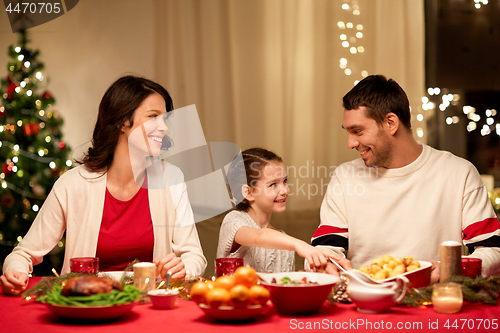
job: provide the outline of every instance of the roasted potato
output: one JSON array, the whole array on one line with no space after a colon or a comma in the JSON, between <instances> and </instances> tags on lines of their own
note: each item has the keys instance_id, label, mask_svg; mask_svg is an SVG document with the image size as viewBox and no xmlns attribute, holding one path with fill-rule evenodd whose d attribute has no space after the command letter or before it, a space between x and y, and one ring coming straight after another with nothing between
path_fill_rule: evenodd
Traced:
<instances>
[{"instance_id":1,"label":"roasted potato","mask_svg":"<svg viewBox=\"0 0 500 333\"><path fill-rule=\"evenodd\" d=\"M370 266L361 266L358 270L364 273L376 280L381 280L415 270L421 267L420 263L411 256L399 257L393 257L389 255L383 255L382 257L376 258L372 260Z\"/></svg>"}]
</instances>

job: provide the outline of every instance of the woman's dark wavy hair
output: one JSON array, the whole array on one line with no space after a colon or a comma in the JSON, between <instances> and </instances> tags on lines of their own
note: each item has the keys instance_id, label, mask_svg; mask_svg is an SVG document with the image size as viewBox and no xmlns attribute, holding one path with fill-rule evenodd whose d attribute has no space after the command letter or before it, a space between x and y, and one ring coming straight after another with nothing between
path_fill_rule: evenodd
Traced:
<instances>
[{"instance_id":1,"label":"woman's dark wavy hair","mask_svg":"<svg viewBox=\"0 0 500 333\"><path fill-rule=\"evenodd\" d=\"M363 106L367 108L367 116L375 120L380 125L384 121L385 117L388 113L395 113L409 132L411 129L411 117L408 97L404 91L397 82L382 75L371 75L363 79L346 94L343 98L343 105L346 110L353 110Z\"/></svg>"},{"instance_id":2,"label":"woman's dark wavy hair","mask_svg":"<svg viewBox=\"0 0 500 333\"><path fill-rule=\"evenodd\" d=\"M262 148L251 148L242 152L243 161L245 170L245 174L239 171L243 168L237 163L241 163L241 160L233 160L227 175L229 183L236 185L231 187L239 189L232 194L237 203L235 209L239 211L248 211L250 204L247 199L244 198L241 190L243 185L248 185L251 187L255 187L255 185L260 178L263 169L270 161L282 162L282 158L270 151Z\"/></svg>"},{"instance_id":3,"label":"woman's dark wavy hair","mask_svg":"<svg viewBox=\"0 0 500 333\"><path fill-rule=\"evenodd\" d=\"M167 113L173 110L173 102L167 90L160 85L148 79L135 76L129 75L120 78L111 85L104 94L99 106L97 121L93 132L92 141L92 145L85 154L82 160L77 162L85 165L88 169L94 172L106 172L110 167L114 157L114 153L122 127L129 121L129 126L133 126L134 112L143 102L146 98L155 93L161 95L165 101ZM172 141L168 136L164 136L162 145L162 149L167 149L172 145Z\"/></svg>"}]
</instances>

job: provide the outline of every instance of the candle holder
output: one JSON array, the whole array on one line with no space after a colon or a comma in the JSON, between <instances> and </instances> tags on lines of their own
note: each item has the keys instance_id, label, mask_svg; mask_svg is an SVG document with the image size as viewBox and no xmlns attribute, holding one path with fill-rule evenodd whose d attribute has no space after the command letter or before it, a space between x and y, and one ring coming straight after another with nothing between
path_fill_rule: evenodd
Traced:
<instances>
[{"instance_id":1,"label":"candle holder","mask_svg":"<svg viewBox=\"0 0 500 333\"><path fill-rule=\"evenodd\" d=\"M433 285L432 300L433 307L436 312L443 313L455 313L460 311L463 303L463 297L461 285L456 283L441 283Z\"/></svg>"},{"instance_id":2,"label":"candle holder","mask_svg":"<svg viewBox=\"0 0 500 333\"><path fill-rule=\"evenodd\" d=\"M461 243L454 241L446 241L441 244L440 249L440 282L445 282L449 281L452 276L459 276L462 274L461 253Z\"/></svg>"},{"instance_id":3,"label":"candle holder","mask_svg":"<svg viewBox=\"0 0 500 333\"><path fill-rule=\"evenodd\" d=\"M70 259L70 270L72 273L93 274L97 273L99 270L99 258L95 257L76 257Z\"/></svg>"},{"instance_id":4,"label":"candle holder","mask_svg":"<svg viewBox=\"0 0 500 333\"><path fill-rule=\"evenodd\" d=\"M244 262L243 258L218 258L215 260L216 274L219 277L223 275L233 275L237 268L243 266Z\"/></svg>"},{"instance_id":5,"label":"candle holder","mask_svg":"<svg viewBox=\"0 0 500 333\"><path fill-rule=\"evenodd\" d=\"M133 265L134 277L134 285L139 291L147 293L149 291L155 289L156 283L156 265L153 263L145 262L141 262Z\"/></svg>"}]
</instances>

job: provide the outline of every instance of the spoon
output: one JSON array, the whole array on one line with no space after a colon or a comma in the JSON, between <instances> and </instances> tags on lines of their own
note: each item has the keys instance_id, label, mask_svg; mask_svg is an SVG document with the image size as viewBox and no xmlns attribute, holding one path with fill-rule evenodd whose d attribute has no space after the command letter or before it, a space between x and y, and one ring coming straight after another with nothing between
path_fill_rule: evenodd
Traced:
<instances>
[{"instance_id":1,"label":"spoon","mask_svg":"<svg viewBox=\"0 0 500 333\"><path fill-rule=\"evenodd\" d=\"M165 294L169 293L168 292L169 285L171 277L171 275L172 275L170 271L169 270L166 274L166 281Z\"/></svg>"},{"instance_id":2,"label":"spoon","mask_svg":"<svg viewBox=\"0 0 500 333\"><path fill-rule=\"evenodd\" d=\"M333 259L330 257L329 256L329 261L331 262L338 267L338 268L344 272L347 272L347 270L345 269Z\"/></svg>"},{"instance_id":3,"label":"spoon","mask_svg":"<svg viewBox=\"0 0 500 333\"><path fill-rule=\"evenodd\" d=\"M366 274L362 272L354 270L350 270L349 273L344 276L350 277L348 276L351 275L356 277L364 282L376 287L380 287L385 288L393 286L393 282L383 282L375 280Z\"/></svg>"}]
</instances>

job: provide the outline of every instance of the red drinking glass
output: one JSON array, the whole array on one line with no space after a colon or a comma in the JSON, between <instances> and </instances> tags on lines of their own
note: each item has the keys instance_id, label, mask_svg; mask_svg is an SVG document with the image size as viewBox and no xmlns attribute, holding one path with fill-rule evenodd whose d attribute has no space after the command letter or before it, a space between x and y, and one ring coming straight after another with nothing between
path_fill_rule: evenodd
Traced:
<instances>
[{"instance_id":1,"label":"red drinking glass","mask_svg":"<svg viewBox=\"0 0 500 333\"><path fill-rule=\"evenodd\" d=\"M244 262L243 258L217 258L215 261L216 270L216 274L218 277L224 275L233 275L237 268L243 266Z\"/></svg>"},{"instance_id":2,"label":"red drinking glass","mask_svg":"<svg viewBox=\"0 0 500 333\"><path fill-rule=\"evenodd\" d=\"M70 269L72 273L93 274L98 272L99 270L99 259L96 257L78 257L74 258L70 258Z\"/></svg>"},{"instance_id":3,"label":"red drinking glass","mask_svg":"<svg viewBox=\"0 0 500 333\"><path fill-rule=\"evenodd\" d=\"M478 258L476 258L462 257L462 276L474 278L481 275L482 267L482 260Z\"/></svg>"}]
</instances>

